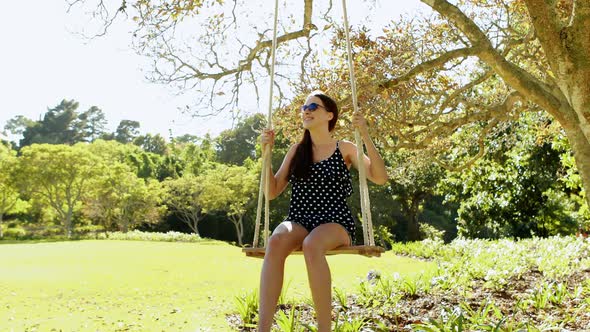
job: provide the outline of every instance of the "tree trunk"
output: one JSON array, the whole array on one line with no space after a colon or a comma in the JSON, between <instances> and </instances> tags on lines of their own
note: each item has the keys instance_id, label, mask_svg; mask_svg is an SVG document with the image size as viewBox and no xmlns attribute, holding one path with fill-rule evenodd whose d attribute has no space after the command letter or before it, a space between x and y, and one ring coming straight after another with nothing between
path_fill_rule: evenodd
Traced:
<instances>
[{"instance_id":1,"label":"tree trunk","mask_svg":"<svg viewBox=\"0 0 590 332\"><path fill-rule=\"evenodd\" d=\"M190 228L193 230L196 235L200 237L200 234L198 230L198 224L201 218L199 212L192 214L190 217L191 222L188 223Z\"/></svg>"},{"instance_id":2,"label":"tree trunk","mask_svg":"<svg viewBox=\"0 0 590 332\"><path fill-rule=\"evenodd\" d=\"M241 216L234 216L230 217L230 219L234 225L236 230L237 237L239 246L243 246L242 238L243 236L243 225L242 219L243 221L243 215L239 215Z\"/></svg>"},{"instance_id":3,"label":"tree trunk","mask_svg":"<svg viewBox=\"0 0 590 332\"><path fill-rule=\"evenodd\" d=\"M198 230L198 225L199 219L194 219L192 224L191 227L195 234L200 237L200 234Z\"/></svg>"},{"instance_id":4,"label":"tree trunk","mask_svg":"<svg viewBox=\"0 0 590 332\"><path fill-rule=\"evenodd\" d=\"M66 216L65 225L67 238L70 239L72 234L72 218L73 212L71 208L70 208L67 213Z\"/></svg>"},{"instance_id":5,"label":"tree trunk","mask_svg":"<svg viewBox=\"0 0 590 332\"><path fill-rule=\"evenodd\" d=\"M418 214L418 210L413 201L412 206L412 207L408 212L408 223L407 227L408 241L420 241L421 239L419 224L417 216Z\"/></svg>"},{"instance_id":6,"label":"tree trunk","mask_svg":"<svg viewBox=\"0 0 590 332\"><path fill-rule=\"evenodd\" d=\"M4 238L3 237L3 231L2 227L3 221L3 213L0 213L0 239Z\"/></svg>"},{"instance_id":7,"label":"tree trunk","mask_svg":"<svg viewBox=\"0 0 590 332\"><path fill-rule=\"evenodd\" d=\"M590 208L590 144L581 128L578 126L563 126L571 146L576 164L582 181L583 188L586 194L586 202Z\"/></svg>"}]
</instances>

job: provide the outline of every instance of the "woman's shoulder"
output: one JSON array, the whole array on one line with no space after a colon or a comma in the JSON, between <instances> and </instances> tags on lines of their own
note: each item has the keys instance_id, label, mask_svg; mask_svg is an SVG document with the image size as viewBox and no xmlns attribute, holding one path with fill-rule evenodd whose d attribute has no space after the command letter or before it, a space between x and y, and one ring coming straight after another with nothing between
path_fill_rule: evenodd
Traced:
<instances>
[{"instance_id":1,"label":"woman's shoulder","mask_svg":"<svg viewBox=\"0 0 590 332\"><path fill-rule=\"evenodd\" d=\"M341 153L345 160L345 161L349 161L351 156L356 154L356 145L353 143L347 140L339 140L338 143L339 148Z\"/></svg>"},{"instance_id":2,"label":"woman's shoulder","mask_svg":"<svg viewBox=\"0 0 590 332\"><path fill-rule=\"evenodd\" d=\"M289 148L288 153L294 153L297 149L299 145L299 143L296 143L292 144Z\"/></svg>"},{"instance_id":3,"label":"woman's shoulder","mask_svg":"<svg viewBox=\"0 0 590 332\"><path fill-rule=\"evenodd\" d=\"M347 140L339 140L338 143L342 153L349 152L353 150L356 151L356 146L354 143Z\"/></svg>"},{"instance_id":4,"label":"woman's shoulder","mask_svg":"<svg viewBox=\"0 0 590 332\"><path fill-rule=\"evenodd\" d=\"M299 145L299 143L295 143L290 146L288 151L287 152L285 156L285 158L292 158L295 154Z\"/></svg>"}]
</instances>

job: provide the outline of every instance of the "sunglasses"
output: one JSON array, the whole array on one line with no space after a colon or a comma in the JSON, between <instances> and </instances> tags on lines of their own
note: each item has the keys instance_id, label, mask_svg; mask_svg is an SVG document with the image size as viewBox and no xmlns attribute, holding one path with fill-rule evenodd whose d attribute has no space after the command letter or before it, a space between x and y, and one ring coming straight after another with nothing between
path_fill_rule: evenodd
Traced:
<instances>
[{"instance_id":1,"label":"sunglasses","mask_svg":"<svg viewBox=\"0 0 590 332\"><path fill-rule=\"evenodd\" d=\"M310 103L309 105L305 105L301 106L301 112L308 110L311 112L312 112L316 110L321 107L325 107L316 103Z\"/></svg>"}]
</instances>

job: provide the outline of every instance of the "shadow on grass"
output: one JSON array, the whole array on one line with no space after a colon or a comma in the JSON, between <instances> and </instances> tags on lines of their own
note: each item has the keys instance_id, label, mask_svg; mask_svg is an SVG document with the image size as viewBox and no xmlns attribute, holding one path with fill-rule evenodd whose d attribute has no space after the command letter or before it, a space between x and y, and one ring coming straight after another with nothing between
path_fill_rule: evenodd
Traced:
<instances>
[{"instance_id":1,"label":"shadow on grass","mask_svg":"<svg viewBox=\"0 0 590 332\"><path fill-rule=\"evenodd\" d=\"M33 244L40 243L61 242L68 242L85 240L86 239L76 238L69 239L65 238L48 238L46 239L0 239L0 245L5 244Z\"/></svg>"},{"instance_id":2,"label":"shadow on grass","mask_svg":"<svg viewBox=\"0 0 590 332\"><path fill-rule=\"evenodd\" d=\"M5 244L32 244L41 243L64 242L70 242L87 240L106 241L148 241L150 240L136 239L121 239L87 238L80 238L74 237L69 239L65 238L54 238L32 239L16 239L6 238L0 239L0 245ZM204 238L204 239L197 241L174 241L154 240L151 242L174 242L193 243L201 245L225 245L229 243L220 240Z\"/></svg>"}]
</instances>

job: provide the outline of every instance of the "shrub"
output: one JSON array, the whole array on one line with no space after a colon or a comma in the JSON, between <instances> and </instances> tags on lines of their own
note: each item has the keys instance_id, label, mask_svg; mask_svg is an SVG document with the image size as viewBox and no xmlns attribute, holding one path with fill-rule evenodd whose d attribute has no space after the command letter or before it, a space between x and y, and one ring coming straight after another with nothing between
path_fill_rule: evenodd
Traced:
<instances>
[{"instance_id":1,"label":"shrub","mask_svg":"<svg viewBox=\"0 0 590 332\"><path fill-rule=\"evenodd\" d=\"M8 238L21 239L27 236L27 233L25 229L21 227L16 227L12 228L7 228L4 232L4 237Z\"/></svg>"}]
</instances>

